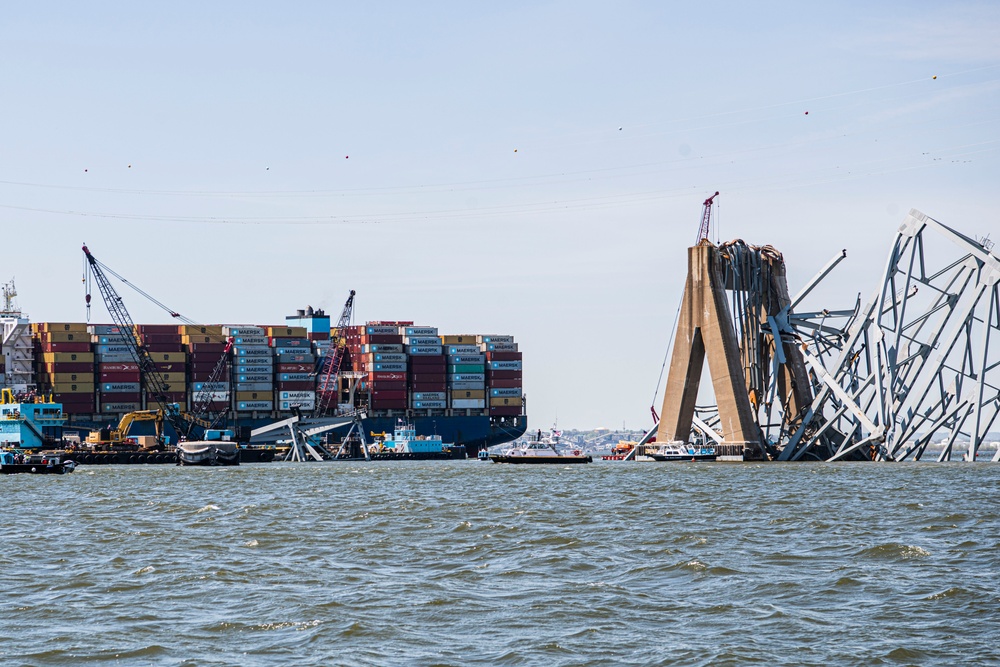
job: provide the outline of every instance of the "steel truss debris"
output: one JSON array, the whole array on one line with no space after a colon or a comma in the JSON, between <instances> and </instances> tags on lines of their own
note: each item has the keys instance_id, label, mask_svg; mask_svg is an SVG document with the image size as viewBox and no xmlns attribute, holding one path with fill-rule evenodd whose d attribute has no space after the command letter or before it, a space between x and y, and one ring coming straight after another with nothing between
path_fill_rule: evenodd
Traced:
<instances>
[{"instance_id":1,"label":"steel truss debris","mask_svg":"<svg viewBox=\"0 0 1000 667\"><path fill-rule=\"evenodd\" d=\"M919 460L933 442L937 460L975 460L1000 412L1000 343L991 347L1000 329L1000 259L991 253L989 240L974 240L913 209L900 227L883 272L881 284L867 306L859 299L852 309L807 312L796 309L813 288L827 278L846 253L835 258L793 299L775 313L773 287L768 271L775 264L775 251L735 242L718 248L726 262L726 277L733 323L740 341L747 386L768 457L779 460ZM789 378L778 366L785 363L789 343L794 343L805 361L806 375ZM696 420L692 438L716 437L711 414ZM804 376L807 389L795 384ZM955 445L967 442L961 451Z\"/></svg>"}]
</instances>

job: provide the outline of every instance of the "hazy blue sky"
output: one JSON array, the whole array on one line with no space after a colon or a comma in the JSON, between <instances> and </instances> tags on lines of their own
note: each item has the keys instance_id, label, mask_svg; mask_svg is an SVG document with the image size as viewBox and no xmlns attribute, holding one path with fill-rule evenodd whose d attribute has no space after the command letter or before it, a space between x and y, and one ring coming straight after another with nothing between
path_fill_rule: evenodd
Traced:
<instances>
[{"instance_id":1,"label":"hazy blue sky","mask_svg":"<svg viewBox=\"0 0 1000 667\"><path fill-rule=\"evenodd\" d=\"M338 312L350 289L357 289L356 320L407 319L452 333L513 333L523 348L530 421L536 427L645 426L686 272L686 250L696 235L702 199L718 189L720 238L772 244L785 253L792 293L842 247L850 254L814 305L841 306L874 289L896 227L912 207L970 235L999 234L997 177L1000 142L1000 4L984 2L499 2L7 3L0 14L0 209L5 240L0 279L16 278L21 307L36 321L84 320L81 241L115 270L196 322L276 323L307 304ZM135 321L166 322L169 316L122 288ZM92 319L110 319L99 304Z\"/></svg>"}]
</instances>

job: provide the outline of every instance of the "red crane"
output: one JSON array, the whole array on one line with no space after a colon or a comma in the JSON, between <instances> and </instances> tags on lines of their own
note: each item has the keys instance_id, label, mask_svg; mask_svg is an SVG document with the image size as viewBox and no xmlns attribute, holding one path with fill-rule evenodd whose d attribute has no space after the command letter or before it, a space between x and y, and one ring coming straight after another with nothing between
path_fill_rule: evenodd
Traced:
<instances>
[{"instance_id":1,"label":"red crane","mask_svg":"<svg viewBox=\"0 0 1000 667\"><path fill-rule=\"evenodd\" d=\"M711 210L714 198L720 194L718 191L705 200L703 204L703 209L700 226L696 240L695 245L699 244L701 241L709 238L709 233Z\"/></svg>"},{"instance_id":2,"label":"red crane","mask_svg":"<svg viewBox=\"0 0 1000 667\"><path fill-rule=\"evenodd\" d=\"M330 345L327 356L322 359L316 391L316 416L325 416L331 408L336 409L336 403L335 398L339 392L338 377L347 350L346 343L346 335L352 316L355 291L351 290L337 325L331 330Z\"/></svg>"}]
</instances>

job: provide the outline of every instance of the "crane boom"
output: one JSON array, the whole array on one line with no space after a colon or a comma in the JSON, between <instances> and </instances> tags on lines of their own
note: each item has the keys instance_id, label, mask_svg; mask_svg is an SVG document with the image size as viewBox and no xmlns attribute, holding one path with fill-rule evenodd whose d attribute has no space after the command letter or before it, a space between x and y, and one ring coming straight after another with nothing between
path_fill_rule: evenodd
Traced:
<instances>
[{"instance_id":1,"label":"crane boom","mask_svg":"<svg viewBox=\"0 0 1000 667\"><path fill-rule=\"evenodd\" d=\"M186 428L176 403L171 403L166 396L171 386L164 381L147 349L141 345L136 337L134 325L121 297L110 283L101 267L101 263L94 257L86 245L82 247L90 269L90 273L97 282L100 292L114 323L118 326L131 355L140 369L142 383L147 392L147 396L151 395L161 407L166 418L179 434L186 432ZM87 301L89 309L90 295L88 289Z\"/></svg>"},{"instance_id":2,"label":"crane boom","mask_svg":"<svg viewBox=\"0 0 1000 667\"><path fill-rule=\"evenodd\" d=\"M709 238L710 221L711 213L711 208L715 197L721 194L717 191L703 202L703 210L697 239L694 245L698 245L701 241Z\"/></svg>"},{"instance_id":3,"label":"crane boom","mask_svg":"<svg viewBox=\"0 0 1000 667\"><path fill-rule=\"evenodd\" d=\"M194 424L199 423L207 429L215 428L225 411L212 411L208 408L214 400L215 387L231 365L230 353L234 344L234 337L227 337L224 350L212 371L207 381L203 384L203 388L192 397L191 412L184 417L189 421L186 433L190 438Z\"/></svg>"},{"instance_id":4,"label":"crane boom","mask_svg":"<svg viewBox=\"0 0 1000 667\"><path fill-rule=\"evenodd\" d=\"M323 358L317 390L316 416L326 416L334 397L338 394L339 390L337 379L346 353L346 340L345 335L351 321L355 291L351 290L335 329L331 333L331 349L329 355Z\"/></svg>"}]
</instances>

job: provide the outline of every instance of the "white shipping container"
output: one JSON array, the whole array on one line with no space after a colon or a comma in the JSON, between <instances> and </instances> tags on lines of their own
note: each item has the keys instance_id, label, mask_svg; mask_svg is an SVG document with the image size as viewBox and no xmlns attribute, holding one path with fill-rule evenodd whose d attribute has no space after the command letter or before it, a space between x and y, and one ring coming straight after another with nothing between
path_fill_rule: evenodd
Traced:
<instances>
[{"instance_id":1,"label":"white shipping container","mask_svg":"<svg viewBox=\"0 0 1000 667\"><path fill-rule=\"evenodd\" d=\"M514 343L514 335L482 335L477 337L477 342L482 343Z\"/></svg>"},{"instance_id":2,"label":"white shipping container","mask_svg":"<svg viewBox=\"0 0 1000 667\"><path fill-rule=\"evenodd\" d=\"M228 336L251 336L266 337L267 333L263 327L240 325L223 326L223 333Z\"/></svg>"},{"instance_id":3,"label":"white shipping container","mask_svg":"<svg viewBox=\"0 0 1000 667\"><path fill-rule=\"evenodd\" d=\"M228 402L230 398L230 391L207 391L201 390L193 393L192 398L202 401L211 402Z\"/></svg>"},{"instance_id":4,"label":"white shipping container","mask_svg":"<svg viewBox=\"0 0 1000 667\"><path fill-rule=\"evenodd\" d=\"M315 399L315 391L279 391L279 399L282 400L298 401L313 400Z\"/></svg>"},{"instance_id":5,"label":"white shipping container","mask_svg":"<svg viewBox=\"0 0 1000 667\"><path fill-rule=\"evenodd\" d=\"M442 353L442 346L438 345L424 346L413 346L411 345L406 347L406 352L412 356L440 356Z\"/></svg>"},{"instance_id":6,"label":"white shipping container","mask_svg":"<svg viewBox=\"0 0 1000 667\"><path fill-rule=\"evenodd\" d=\"M490 352L496 351L497 352L518 352L518 343L484 343L480 346L483 351Z\"/></svg>"},{"instance_id":7,"label":"white shipping container","mask_svg":"<svg viewBox=\"0 0 1000 667\"><path fill-rule=\"evenodd\" d=\"M404 338L404 343L411 345L423 346L424 345L441 345L441 339L436 336L409 336Z\"/></svg>"},{"instance_id":8,"label":"white shipping container","mask_svg":"<svg viewBox=\"0 0 1000 667\"><path fill-rule=\"evenodd\" d=\"M438 337L438 328L436 327L414 326L400 327L400 333L406 336L431 336Z\"/></svg>"},{"instance_id":9,"label":"white shipping container","mask_svg":"<svg viewBox=\"0 0 1000 667\"><path fill-rule=\"evenodd\" d=\"M361 346L361 352L366 354L378 352L399 353L403 352L404 348L402 344L369 344Z\"/></svg>"},{"instance_id":10,"label":"white shipping container","mask_svg":"<svg viewBox=\"0 0 1000 667\"><path fill-rule=\"evenodd\" d=\"M448 355L448 364L454 365L465 364L483 364L485 361L485 354L474 354L470 355Z\"/></svg>"},{"instance_id":11,"label":"white shipping container","mask_svg":"<svg viewBox=\"0 0 1000 667\"><path fill-rule=\"evenodd\" d=\"M464 355L469 354L473 355L478 354L481 352L479 345L449 345L446 352L450 355Z\"/></svg>"},{"instance_id":12,"label":"white shipping container","mask_svg":"<svg viewBox=\"0 0 1000 667\"><path fill-rule=\"evenodd\" d=\"M241 346L268 346L269 342L267 336L251 336L238 336L234 337L234 345Z\"/></svg>"},{"instance_id":13,"label":"white shipping container","mask_svg":"<svg viewBox=\"0 0 1000 667\"><path fill-rule=\"evenodd\" d=\"M238 402L237 407L238 411L269 411L273 409L273 401L247 401L245 402Z\"/></svg>"},{"instance_id":14,"label":"white shipping container","mask_svg":"<svg viewBox=\"0 0 1000 667\"><path fill-rule=\"evenodd\" d=\"M522 370L522 361L519 360L515 361L490 361L490 370Z\"/></svg>"},{"instance_id":15,"label":"white shipping container","mask_svg":"<svg viewBox=\"0 0 1000 667\"><path fill-rule=\"evenodd\" d=\"M403 353L373 353L374 361L381 362L407 362L407 355Z\"/></svg>"},{"instance_id":16,"label":"white shipping container","mask_svg":"<svg viewBox=\"0 0 1000 667\"><path fill-rule=\"evenodd\" d=\"M443 409L447 407L447 404L445 400L413 400L410 406L415 409Z\"/></svg>"},{"instance_id":17,"label":"white shipping container","mask_svg":"<svg viewBox=\"0 0 1000 667\"><path fill-rule=\"evenodd\" d=\"M308 401L290 400L288 401L279 401L279 410L284 411L289 411L296 407L307 411L315 409L315 400Z\"/></svg>"}]
</instances>

